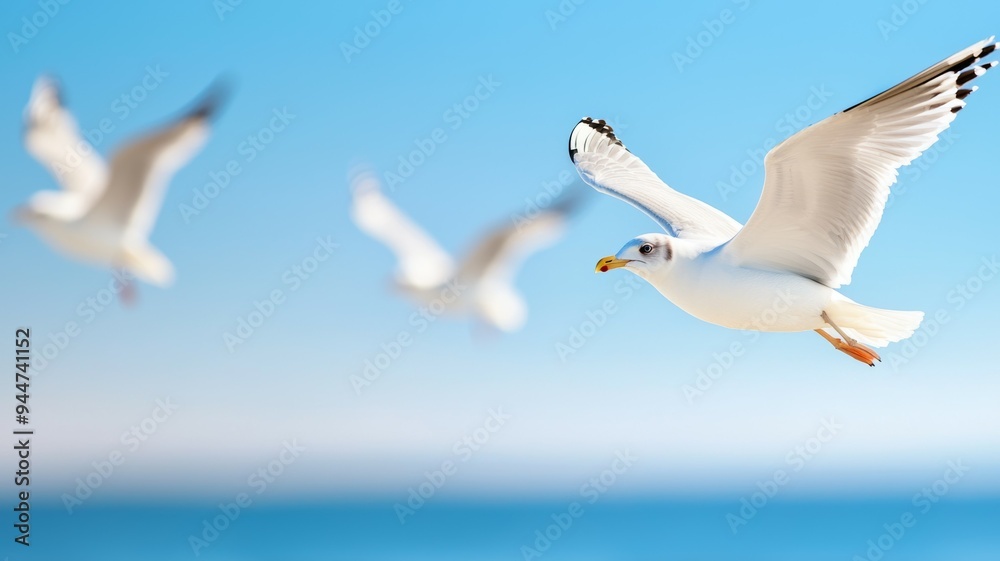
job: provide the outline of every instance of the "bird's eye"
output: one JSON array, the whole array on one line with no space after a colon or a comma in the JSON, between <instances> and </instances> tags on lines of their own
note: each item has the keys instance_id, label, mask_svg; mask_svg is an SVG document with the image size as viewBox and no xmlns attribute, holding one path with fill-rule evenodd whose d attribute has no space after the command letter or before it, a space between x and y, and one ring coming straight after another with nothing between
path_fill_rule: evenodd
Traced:
<instances>
[{"instance_id":1,"label":"bird's eye","mask_svg":"<svg viewBox=\"0 0 1000 561\"><path fill-rule=\"evenodd\" d=\"M647 243L640 246L639 250L641 254L646 255L650 254L653 250L653 246Z\"/></svg>"}]
</instances>

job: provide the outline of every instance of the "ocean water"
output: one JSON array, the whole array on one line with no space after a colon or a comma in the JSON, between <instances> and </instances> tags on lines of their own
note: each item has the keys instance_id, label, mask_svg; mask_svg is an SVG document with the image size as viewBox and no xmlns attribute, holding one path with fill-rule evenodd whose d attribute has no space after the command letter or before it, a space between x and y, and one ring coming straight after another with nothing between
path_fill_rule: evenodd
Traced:
<instances>
[{"instance_id":1,"label":"ocean water","mask_svg":"<svg viewBox=\"0 0 1000 561\"><path fill-rule=\"evenodd\" d=\"M71 515L56 504L34 508L30 548L10 548L8 537L4 549L10 559L133 561L194 559L217 560L516 560L533 559L586 561L615 559L819 561L865 559L903 560L1000 561L1000 500L947 500L919 509L907 497L896 500L771 501L732 532L726 514L739 515L739 504L733 501L656 500L642 501L600 501L570 509L571 501L482 503L428 502L401 525L391 502L251 505L227 523L217 505L190 506L142 504L84 505ZM205 520L223 529L205 534ZM190 536L205 540L196 553ZM908 512L913 517L908 528L899 521Z\"/></svg>"}]
</instances>

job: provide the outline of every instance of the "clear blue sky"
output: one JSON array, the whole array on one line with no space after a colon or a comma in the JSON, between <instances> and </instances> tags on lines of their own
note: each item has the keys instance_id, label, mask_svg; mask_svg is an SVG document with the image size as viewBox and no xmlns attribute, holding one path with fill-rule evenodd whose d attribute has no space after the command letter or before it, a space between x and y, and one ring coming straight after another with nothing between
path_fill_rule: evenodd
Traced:
<instances>
[{"instance_id":1,"label":"clear blue sky","mask_svg":"<svg viewBox=\"0 0 1000 561\"><path fill-rule=\"evenodd\" d=\"M110 7L70 2L23 44L0 47L6 86L0 90L0 150L5 154L0 209L4 214L53 181L20 145L21 113L36 75L51 72L63 82L68 105L86 129L109 117L115 128L97 147L105 155L135 134L172 117L220 73L232 77L236 91L206 148L174 178L151 239L177 266L177 284L168 290L142 285L137 308L91 306L110 280L109 273L65 260L25 230L0 224L2 330L29 324L37 350L75 321L81 330L33 380L33 423L41 434L37 469L44 489L60 495L116 449L127 459L100 493L105 497L163 493L228 495L294 438L306 448L274 495L324 494L399 497L450 458L461 467L443 492L451 496L570 494L627 448L638 459L621 493L749 493L831 417L844 427L789 483L798 493L910 493L940 477L949 460L962 459L974 467L960 489L970 494L1000 491L988 474L1000 468L1000 372L994 359L1000 280L975 281L982 259L998 255L996 125L1000 120L1000 79L985 76L940 150L901 175L900 190L844 293L866 305L944 313L947 321L905 361L901 344L884 350L888 361L871 370L834 351L814 333L750 336L698 322L625 274L593 275L593 263L636 235L657 230L651 220L624 204L588 191L588 203L563 243L530 259L518 281L531 307L527 328L509 336L481 336L469 322L441 319L420 333L408 321L415 308L388 290L394 260L383 247L358 232L348 219L348 171L358 163L393 172L419 141L442 129L445 137L391 196L449 250L462 252L484 228L505 221L571 168L565 149L568 132L585 114L613 122L626 144L672 186L745 221L756 203L763 174L746 154L884 89L1000 28L1000 6L989 3L927 3L889 29L893 1L781 4L739 0L684 4L585 2L561 19L558 2L402 3L386 25L370 23L387 1L269 6L247 1L220 17L210 2ZM414 342L359 396L350 381L403 330ZM230 354L222 338L276 289L284 296L272 315ZM178 407L134 452L120 438L168 396ZM511 416L467 462L452 446L481 427L493 408ZM735 343L744 352L691 404L683 390ZM562 359L555 349L609 300L614 311L578 351ZM181 212L232 159L242 171L195 216ZM251 161L243 143L271 123L275 110L295 115ZM290 278L327 235L338 247L297 285ZM168 74L126 113L119 99L141 84L149 66ZM35 3L3 4L4 31L19 34ZM745 184L723 198L719 188L744 163L750 173ZM379 33L347 58L344 49L366 25ZM453 109L492 81L464 117ZM954 291L966 284L979 291L969 300Z\"/></svg>"}]
</instances>

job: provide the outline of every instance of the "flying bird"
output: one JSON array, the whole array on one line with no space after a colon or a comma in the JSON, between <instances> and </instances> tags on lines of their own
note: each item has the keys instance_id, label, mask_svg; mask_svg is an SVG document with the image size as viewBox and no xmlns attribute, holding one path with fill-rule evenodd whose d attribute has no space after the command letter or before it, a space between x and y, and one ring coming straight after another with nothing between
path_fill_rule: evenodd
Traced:
<instances>
[{"instance_id":1,"label":"flying bird","mask_svg":"<svg viewBox=\"0 0 1000 561\"><path fill-rule=\"evenodd\" d=\"M204 145L209 135L211 121L225 100L225 88L219 83L214 84L188 112L167 126L137 138L118 149L107 165L90 143L82 137L74 117L64 106L59 88L53 79L42 77L35 82L25 114L24 144L28 152L53 175L62 188L58 191L41 191L34 194L25 205L15 210L14 220L33 230L56 250L76 260L108 268L123 269L141 280L160 286L168 286L175 277L171 261L149 243L148 237L154 225L169 181ZM132 291L125 290L123 299Z\"/></svg>"},{"instance_id":2,"label":"flying bird","mask_svg":"<svg viewBox=\"0 0 1000 561\"><path fill-rule=\"evenodd\" d=\"M515 277L523 261L533 253L552 245L563 235L569 214L575 205L575 197L565 198L532 216L526 216L495 228L480 239L458 263L427 234L382 193L379 179L371 172L360 172L352 180L352 219L362 231L387 246L399 260L394 281L396 287L433 314L472 315L501 331L510 332L522 328L527 316L527 305L514 286Z\"/></svg>"},{"instance_id":3,"label":"flying bird","mask_svg":"<svg viewBox=\"0 0 1000 561\"><path fill-rule=\"evenodd\" d=\"M617 254L599 259L596 272L623 268L643 278L682 310L704 321L733 329L784 332L815 330L840 351L871 366L881 357L867 345L881 347L910 337L923 319L922 312L885 310L860 305L836 290L849 282L860 255L876 229L900 167L908 164L937 141L977 87L968 85L998 62L979 63L998 47L992 37L967 48L891 88L803 130L774 147L765 157L765 182L759 203L745 225L707 204L671 189L620 141L604 120L582 119L571 132L569 154L583 180L598 191L628 202L652 218L667 232L646 234L627 242Z\"/></svg>"}]
</instances>

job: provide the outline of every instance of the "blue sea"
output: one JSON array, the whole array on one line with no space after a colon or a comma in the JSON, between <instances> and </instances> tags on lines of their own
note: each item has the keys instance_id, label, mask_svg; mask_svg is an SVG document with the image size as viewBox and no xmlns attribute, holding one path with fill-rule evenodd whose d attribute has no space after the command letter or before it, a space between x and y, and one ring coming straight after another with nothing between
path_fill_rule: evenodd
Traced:
<instances>
[{"instance_id":1,"label":"blue sea","mask_svg":"<svg viewBox=\"0 0 1000 561\"><path fill-rule=\"evenodd\" d=\"M919 509L907 498L896 500L774 500L750 516L740 518L740 505L733 501L656 500L583 502L575 507L568 501L534 502L429 502L401 523L391 502L360 502L250 506L228 521L216 505L199 506L122 504L84 505L71 515L56 504L34 506L30 548L4 546L9 559L148 561L191 559L218 560L465 560L675 560L814 561L868 559L901 560L1000 561L1000 500L947 500ZM732 531L730 513L747 523Z\"/></svg>"}]
</instances>

